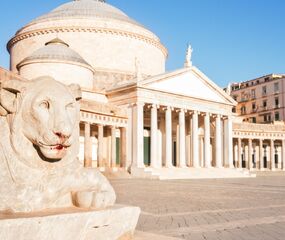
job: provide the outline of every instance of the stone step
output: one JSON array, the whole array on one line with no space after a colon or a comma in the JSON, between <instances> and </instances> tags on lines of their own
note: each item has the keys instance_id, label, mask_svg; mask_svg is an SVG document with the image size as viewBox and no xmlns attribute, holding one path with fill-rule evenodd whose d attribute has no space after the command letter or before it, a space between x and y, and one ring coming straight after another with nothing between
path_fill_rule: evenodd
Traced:
<instances>
[{"instance_id":1,"label":"stone step","mask_svg":"<svg viewBox=\"0 0 285 240\"><path fill-rule=\"evenodd\" d=\"M217 168L175 168L177 167L169 168L164 168L156 169L149 167L145 168L137 169L132 169L132 175L135 177L141 178L158 179L162 180L173 179L207 179L222 178L239 178L250 177L254 177L257 175L254 173L250 173L248 170L244 169Z\"/></svg>"}]
</instances>

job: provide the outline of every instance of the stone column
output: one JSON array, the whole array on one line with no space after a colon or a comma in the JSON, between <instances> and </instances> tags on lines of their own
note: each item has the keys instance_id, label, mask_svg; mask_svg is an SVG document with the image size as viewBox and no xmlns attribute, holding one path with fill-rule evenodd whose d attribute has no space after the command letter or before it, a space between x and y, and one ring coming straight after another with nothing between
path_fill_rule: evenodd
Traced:
<instances>
[{"instance_id":1,"label":"stone column","mask_svg":"<svg viewBox=\"0 0 285 240\"><path fill-rule=\"evenodd\" d=\"M204 120L204 164L205 162L204 166L207 168L210 168L211 166L211 160L210 143L210 115L209 113L205 113Z\"/></svg>"},{"instance_id":2,"label":"stone column","mask_svg":"<svg viewBox=\"0 0 285 240\"><path fill-rule=\"evenodd\" d=\"M126 160L127 162L126 149L126 128L122 127L120 129L120 151L121 149L120 154L120 167L125 168L127 167Z\"/></svg>"},{"instance_id":3,"label":"stone column","mask_svg":"<svg viewBox=\"0 0 285 240\"><path fill-rule=\"evenodd\" d=\"M272 138L270 141L270 166L272 171L276 170L275 169L275 155L274 157L275 153L274 145L274 141Z\"/></svg>"},{"instance_id":4,"label":"stone column","mask_svg":"<svg viewBox=\"0 0 285 240\"><path fill-rule=\"evenodd\" d=\"M233 156L234 167L237 168L238 166L238 143L239 142L235 141L234 148L234 158Z\"/></svg>"},{"instance_id":5,"label":"stone column","mask_svg":"<svg viewBox=\"0 0 285 240\"><path fill-rule=\"evenodd\" d=\"M199 162L199 144L198 127L198 112L196 111L194 111L192 115L192 157L193 167L197 168L200 167Z\"/></svg>"},{"instance_id":6,"label":"stone column","mask_svg":"<svg viewBox=\"0 0 285 240\"><path fill-rule=\"evenodd\" d=\"M242 166L242 147L241 140L242 142L241 138L238 138L238 168L240 168L241 170Z\"/></svg>"},{"instance_id":7,"label":"stone column","mask_svg":"<svg viewBox=\"0 0 285 240\"><path fill-rule=\"evenodd\" d=\"M285 170L285 139L282 139L282 166L281 167L284 172Z\"/></svg>"},{"instance_id":8,"label":"stone column","mask_svg":"<svg viewBox=\"0 0 285 240\"><path fill-rule=\"evenodd\" d=\"M116 167L116 128L117 127L113 126L111 128L111 167L114 168Z\"/></svg>"},{"instance_id":9,"label":"stone column","mask_svg":"<svg viewBox=\"0 0 285 240\"><path fill-rule=\"evenodd\" d=\"M128 116L126 131L126 168L128 169L132 166L133 158L133 111L132 107L133 108L132 104L128 104L130 105L127 105L127 118Z\"/></svg>"},{"instance_id":10,"label":"stone column","mask_svg":"<svg viewBox=\"0 0 285 240\"><path fill-rule=\"evenodd\" d=\"M90 123L86 123L88 122L84 123L85 128L84 129L84 167L92 167L92 147L91 134L91 130Z\"/></svg>"},{"instance_id":11,"label":"stone column","mask_svg":"<svg viewBox=\"0 0 285 240\"><path fill-rule=\"evenodd\" d=\"M221 168L222 166L222 146L221 141L222 143L221 134L221 116L219 115L217 115L215 121L215 154L216 166L217 168Z\"/></svg>"},{"instance_id":12,"label":"stone column","mask_svg":"<svg viewBox=\"0 0 285 240\"><path fill-rule=\"evenodd\" d=\"M225 125L224 130L225 128L224 135L224 139L225 157L225 162L228 161L229 168L233 168L233 146L232 129L232 120L230 116L224 121Z\"/></svg>"},{"instance_id":13,"label":"stone column","mask_svg":"<svg viewBox=\"0 0 285 240\"><path fill-rule=\"evenodd\" d=\"M281 170L282 168L282 159L281 161L282 157L282 148L279 144L276 148L277 148L278 162L278 169Z\"/></svg>"},{"instance_id":14,"label":"stone column","mask_svg":"<svg viewBox=\"0 0 285 240\"><path fill-rule=\"evenodd\" d=\"M252 139L248 139L248 169L251 170L252 170L253 166L252 159Z\"/></svg>"},{"instance_id":15,"label":"stone column","mask_svg":"<svg viewBox=\"0 0 285 240\"><path fill-rule=\"evenodd\" d=\"M185 110L183 109L181 109L179 113L179 167L186 167L186 158L185 137Z\"/></svg>"},{"instance_id":16,"label":"stone column","mask_svg":"<svg viewBox=\"0 0 285 240\"><path fill-rule=\"evenodd\" d=\"M167 107L165 114L165 122L166 140L166 146L165 151L166 151L165 155L166 161L166 167L173 167L172 160L172 111L171 107Z\"/></svg>"},{"instance_id":17,"label":"stone column","mask_svg":"<svg viewBox=\"0 0 285 240\"><path fill-rule=\"evenodd\" d=\"M151 107L151 140L150 138L151 144L151 167L155 168L158 167L157 164L158 159L157 146L157 133L158 129L157 116L157 107L154 103Z\"/></svg>"},{"instance_id":18,"label":"stone column","mask_svg":"<svg viewBox=\"0 0 285 240\"><path fill-rule=\"evenodd\" d=\"M263 156L264 152L263 145L263 141L261 138L259 141L259 165L260 163L259 168L261 171L264 170L264 161Z\"/></svg>"},{"instance_id":19,"label":"stone column","mask_svg":"<svg viewBox=\"0 0 285 240\"><path fill-rule=\"evenodd\" d=\"M144 125L144 119L143 108L144 104L142 103L136 103L133 107L133 160L132 167L137 168L144 168L144 154L143 156L144 150L144 141L143 137Z\"/></svg>"},{"instance_id":20,"label":"stone column","mask_svg":"<svg viewBox=\"0 0 285 240\"><path fill-rule=\"evenodd\" d=\"M201 135L199 138L199 166L203 168L205 167L204 156L204 139Z\"/></svg>"},{"instance_id":21,"label":"stone column","mask_svg":"<svg viewBox=\"0 0 285 240\"><path fill-rule=\"evenodd\" d=\"M100 167L104 167L103 152L103 148L104 134L104 130L103 125L98 125L98 143L97 156L98 166Z\"/></svg>"}]
</instances>

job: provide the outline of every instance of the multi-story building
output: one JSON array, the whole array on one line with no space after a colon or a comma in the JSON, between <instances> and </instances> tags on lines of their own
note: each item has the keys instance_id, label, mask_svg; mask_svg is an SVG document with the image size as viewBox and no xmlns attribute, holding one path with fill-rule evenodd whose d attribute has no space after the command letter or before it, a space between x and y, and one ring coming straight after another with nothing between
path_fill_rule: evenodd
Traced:
<instances>
[{"instance_id":1,"label":"multi-story building","mask_svg":"<svg viewBox=\"0 0 285 240\"><path fill-rule=\"evenodd\" d=\"M285 88L284 82L285 78L285 74L271 74L269 75L263 76L255 79L239 83L231 84L230 89L231 96L238 102L237 107L233 109L237 114L243 117L243 121L247 122L258 123L270 123L274 121L285 121L285 113L284 109L285 105L285 94L284 96Z\"/></svg>"}]
</instances>

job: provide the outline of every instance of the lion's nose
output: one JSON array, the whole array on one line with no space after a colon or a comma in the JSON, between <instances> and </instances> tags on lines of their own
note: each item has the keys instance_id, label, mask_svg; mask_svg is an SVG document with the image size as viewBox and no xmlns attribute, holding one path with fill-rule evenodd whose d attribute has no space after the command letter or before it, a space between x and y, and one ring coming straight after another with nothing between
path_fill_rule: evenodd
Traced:
<instances>
[{"instance_id":1,"label":"lion's nose","mask_svg":"<svg viewBox=\"0 0 285 240\"><path fill-rule=\"evenodd\" d=\"M70 137L70 135L67 135L60 132L55 132L55 135L59 137L60 139L64 141Z\"/></svg>"},{"instance_id":2,"label":"lion's nose","mask_svg":"<svg viewBox=\"0 0 285 240\"><path fill-rule=\"evenodd\" d=\"M57 125L54 130L54 134L60 138L60 139L64 141L70 137L71 135L71 130L67 123L62 122L58 124Z\"/></svg>"}]
</instances>

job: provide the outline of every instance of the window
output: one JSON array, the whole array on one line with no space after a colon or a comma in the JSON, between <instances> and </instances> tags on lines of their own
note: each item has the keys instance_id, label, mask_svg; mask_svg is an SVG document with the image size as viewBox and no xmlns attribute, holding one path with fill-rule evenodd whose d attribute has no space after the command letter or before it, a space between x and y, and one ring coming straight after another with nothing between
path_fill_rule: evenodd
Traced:
<instances>
[{"instance_id":1,"label":"window","mask_svg":"<svg viewBox=\"0 0 285 240\"><path fill-rule=\"evenodd\" d=\"M233 113L236 113L236 107L233 107L232 110Z\"/></svg>"},{"instance_id":2,"label":"window","mask_svg":"<svg viewBox=\"0 0 285 240\"><path fill-rule=\"evenodd\" d=\"M263 86L262 89L262 95L266 95L267 93L267 91L266 86Z\"/></svg>"},{"instance_id":3,"label":"window","mask_svg":"<svg viewBox=\"0 0 285 240\"><path fill-rule=\"evenodd\" d=\"M237 101L238 95L233 95L233 99L236 101Z\"/></svg>"},{"instance_id":4,"label":"window","mask_svg":"<svg viewBox=\"0 0 285 240\"><path fill-rule=\"evenodd\" d=\"M267 77L263 79L265 80L263 81L267 82L271 79L268 77Z\"/></svg>"},{"instance_id":5,"label":"window","mask_svg":"<svg viewBox=\"0 0 285 240\"><path fill-rule=\"evenodd\" d=\"M241 92L241 102L246 101L245 92L243 92L245 91Z\"/></svg>"},{"instance_id":6,"label":"window","mask_svg":"<svg viewBox=\"0 0 285 240\"><path fill-rule=\"evenodd\" d=\"M267 108L267 101L265 99L263 102L263 107L265 111Z\"/></svg>"},{"instance_id":7,"label":"window","mask_svg":"<svg viewBox=\"0 0 285 240\"><path fill-rule=\"evenodd\" d=\"M280 117L279 112L275 112L275 121L279 121L280 119Z\"/></svg>"},{"instance_id":8,"label":"window","mask_svg":"<svg viewBox=\"0 0 285 240\"><path fill-rule=\"evenodd\" d=\"M275 108L279 108L279 98L277 96L275 99Z\"/></svg>"},{"instance_id":9,"label":"window","mask_svg":"<svg viewBox=\"0 0 285 240\"><path fill-rule=\"evenodd\" d=\"M241 108L241 114L246 114L246 108L247 107L243 106Z\"/></svg>"},{"instance_id":10,"label":"window","mask_svg":"<svg viewBox=\"0 0 285 240\"><path fill-rule=\"evenodd\" d=\"M252 117L252 123L256 123L256 117Z\"/></svg>"},{"instance_id":11,"label":"window","mask_svg":"<svg viewBox=\"0 0 285 240\"><path fill-rule=\"evenodd\" d=\"M279 91L279 82L275 82L277 83L274 83L274 93L278 93Z\"/></svg>"},{"instance_id":12,"label":"window","mask_svg":"<svg viewBox=\"0 0 285 240\"><path fill-rule=\"evenodd\" d=\"M269 114L267 114L263 116L264 118L264 122L270 122L271 120L271 115Z\"/></svg>"},{"instance_id":13,"label":"window","mask_svg":"<svg viewBox=\"0 0 285 240\"><path fill-rule=\"evenodd\" d=\"M251 92L251 98L256 98L255 91L255 89L252 89Z\"/></svg>"},{"instance_id":14,"label":"window","mask_svg":"<svg viewBox=\"0 0 285 240\"><path fill-rule=\"evenodd\" d=\"M256 109L256 103L254 101L252 104L252 111L254 112Z\"/></svg>"}]
</instances>

